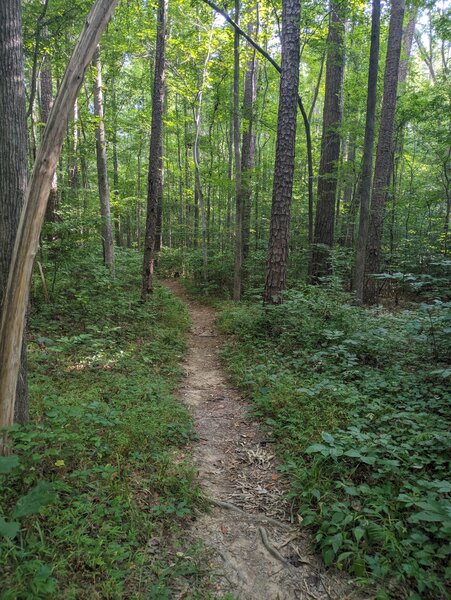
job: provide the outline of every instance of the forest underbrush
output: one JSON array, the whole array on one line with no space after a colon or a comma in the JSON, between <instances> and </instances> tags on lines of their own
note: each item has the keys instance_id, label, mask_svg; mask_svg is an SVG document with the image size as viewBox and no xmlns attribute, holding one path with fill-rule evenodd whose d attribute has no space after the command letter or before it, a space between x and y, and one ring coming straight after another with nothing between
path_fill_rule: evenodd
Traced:
<instances>
[{"instance_id":1,"label":"forest underbrush","mask_svg":"<svg viewBox=\"0 0 451 600\"><path fill-rule=\"evenodd\" d=\"M348 570L364 583L377 584L379 598L437 599L448 597L451 520L449 462L451 440L449 430L449 344L450 304L437 300L390 313L380 308L369 310L353 306L351 297L335 282L326 287L302 285L287 292L283 305L267 306L254 302L224 305L218 320L220 331L231 336L223 354L223 362L234 383L242 389L252 402L252 411L272 437L282 460L281 470L289 476L291 483L290 497L296 506L302 526L310 528L326 564Z\"/></svg>"},{"instance_id":2,"label":"forest underbrush","mask_svg":"<svg viewBox=\"0 0 451 600\"><path fill-rule=\"evenodd\" d=\"M58 262L54 287L49 280L50 302L44 300L40 279L35 280L28 343L29 351L30 425L11 430L15 454L0 458L2 501L0 517L0 597L4 600L51 598L170 598L180 589L191 589L189 598L208 598L202 587L209 577L201 548L190 545L183 532L195 509L203 503L187 447L194 435L188 411L170 394L181 374L179 362L185 349L184 335L190 322L183 304L160 286L146 305L139 302L139 254L125 251L117 252L115 280L100 264L96 252L91 256L74 252Z\"/></svg>"}]
</instances>

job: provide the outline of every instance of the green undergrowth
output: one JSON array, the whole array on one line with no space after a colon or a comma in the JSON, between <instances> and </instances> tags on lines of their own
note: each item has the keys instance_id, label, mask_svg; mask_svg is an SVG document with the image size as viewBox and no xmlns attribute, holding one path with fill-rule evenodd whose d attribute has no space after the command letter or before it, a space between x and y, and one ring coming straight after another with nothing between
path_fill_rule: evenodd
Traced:
<instances>
[{"instance_id":1,"label":"green undergrowth","mask_svg":"<svg viewBox=\"0 0 451 600\"><path fill-rule=\"evenodd\" d=\"M291 497L297 503L303 526L310 528L326 564L348 570L364 583L376 586L378 598L440 599L448 596L451 519L449 467L451 440L449 430L449 398L446 385L451 372L446 366L449 362L450 305L438 301L394 314L352 306L350 297L339 290L305 286L300 290L288 292L284 305L264 308L261 304L226 305L219 317L219 326L224 333L232 334L223 354L224 363L235 383L245 390L252 401L253 411L272 435L282 458L282 470L291 480Z\"/></svg>"},{"instance_id":2,"label":"green undergrowth","mask_svg":"<svg viewBox=\"0 0 451 600\"><path fill-rule=\"evenodd\" d=\"M89 257L73 254L70 262L59 264L49 303L44 302L40 281L35 282L29 336L29 375L31 424L13 429L14 456L0 459L0 597L4 600L20 599L171 598L182 592L185 598L209 598L205 586L210 576L203 551L184 540L184 531L196 508L203 504L187 449L194 433L188 411L170 393L180 377L179 362L185 350L184 335L189 323L186 309L180 301L159 285L146 306L139 302L140 256L125 251L118 253L115 280L98 264L99 256ZM51 273L51 263L45 271Z\"/></svg>"}]
</instances>

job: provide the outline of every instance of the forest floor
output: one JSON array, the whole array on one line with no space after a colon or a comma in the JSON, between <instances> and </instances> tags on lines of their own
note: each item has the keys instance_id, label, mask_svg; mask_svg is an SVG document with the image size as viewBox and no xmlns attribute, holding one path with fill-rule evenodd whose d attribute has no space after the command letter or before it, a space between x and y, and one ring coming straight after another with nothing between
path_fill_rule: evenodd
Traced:
<instances>
[{"instance_id":1,"label":"forest floor","mask_svg":"<svg viewBox=\"0 0 451 600\"><path fill-rule=\"evenodd\" d=\"M269 441L257 423L249 418L247 404L236 390L229 384L221 366L218 354L223 343L215 328L216 309L190 299L182 285L176 280L164 280L164 284L185 302L188 307L192 323L188 338L188 352L184 366L185 374L178 396L192 410L198 439L194 449L194 460L199 471L199 480L205 494L213 504L212 510L199 516L192 526L191 535L211 550L211 563L215 577L215 595L222 598L226 593L243 600L287 600L296 599L339 600L362 598L362 594L344 573L325 568L320 558L315 555L309 535L295 524L292 507L284 498L289 484L277 470L278 463Z\"/></svg>"}]
</instances>

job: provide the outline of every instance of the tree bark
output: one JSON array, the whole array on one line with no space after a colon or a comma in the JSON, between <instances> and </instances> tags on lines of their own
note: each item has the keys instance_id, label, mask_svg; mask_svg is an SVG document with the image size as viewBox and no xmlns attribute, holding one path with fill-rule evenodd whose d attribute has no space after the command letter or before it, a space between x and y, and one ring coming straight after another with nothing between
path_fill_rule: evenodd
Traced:
<instances>
[{"instance_id":1,"label":"tree bark","mask_svg":"<svg viewBox=\"0 0 451 600\"><path fill-rule=\"evenodd\" d=\"M146 229L144 247L144 256L141 300L145 302L148 296L153 290L153 277L155 254L155 242L158 223L158 207L161 203L163 189L162 185L163 167L162 153L163 135L163 118L165 86L166 35L168 11L168 0L159 0L158 7L156 48L155 61L155 71L152 100L152 118L150 144L148 182L147 209Z\"/></svg>"},{"instance_id":2,"label":"tree bark","mask_svg":"<svg viewBox=\"0 0 451 600\"><path fill-rule=\"evenodd\" d=\"M96 69L96 78L94 86L94 112L97 119L96 138L96 153L97 163L98 185L100 204L100 211L102 222L102 234L103 258L105 266L114 274L114 249L110 201L107 160L106 138L104 120L103 96L102 83L102 71L99 46L97 46L94 56L93 62Z\"/></svg>"},{"instance_id":3,"label":"tree bark","mask_svg":"<svg viewBox=\"0 0 451 600\"><path fill-rule=\"evenodd\" d=\"M234 281L234 291L233 296L234 300L240 300L242 292L244 263L249 253L250 219L252 196L252 184L251 179L255 161L255 142L254 107L256 99L257 75L257 65L255 49L247 63L245 76L243 106L243 118L244 126L242 139L241 160L241 172L239 178L239 187L237 186L237 211ZM248 25L248 35L254 36L258 26L256 19L251 16ZM256 12L256 7L250 10Z\"/></svg>"},{"instance_id":4,"label":"tree bark","mask_svg":"<svg viewBox=\"0 0 451 600\"><path fill-rule=\"evenodd\" d=\"M368 77L367 98L366 117L362 171L358 195L360 206L359 229L355 264L354 285L357 302L362 304L363 296L365 261L365 256L368 234L373 162L373 152L375 132L375 118L377 98L377 88L380 36L380 0L373 0L372 15L371 39Z\"/></svg>"},{"instance_id":5,"label":"tree bark","mask_svg":"<svg viewBox=\"0 0 451 600\"><path fill-rule=\"evenodd\" d=\"M20 215L24 201L27 179L27 139L25 91L23 70L21 4L20 0L3 0L0 5L0 166L0 308L4 303L9 268L14 246L15 235L19 225ZM20 373L17 381L15 421L24 424L28 418L26 341L19 338L18 345L22 348L20 360Z\"/></svg>"},{"instance_id":6,"label":"tree bark","mask_svg":"<svg viewBox=\"0 0 451 600\"><path fill-rule=\"evenodd\" d=\"M284 0L282 15L282 54L276 150L272 202L270 234L265 285L263 299L265 303L277 304L282 302L282 293L286 288L286 280L288 260L288 243L294 168L298 94L300 51L300 0Z\"/></svg>"},{"instance_id":7,"label":"tree bark","mask_svg":"<svg viewBox=\"0 0 451 600\"><path fill-rule=\"evenodd\" d=\"M119 194L119 174L118 151L117 145L118 119L116 88L116 83L114 74L111 81L112 111L113 115L112 122L113 129L112 136L112 147L113 169L113 197L116 202L116 207ZM122 224L121 220L120 209L117 207L117 214L114 215L114 227L116 244L119 248L123 245L122 232ZM129 210L127 207L127 217L129 217ZM127 233L130 234L129 230Z\"/></svg>"},{"instance_id":8,"label":"tree bark","mask_svg":"<svg viewBox=\"0 0 451 600\"><path fill-rule=\"evenodd\" d=\"M385 203L386 201L391 170L391 160L393 149L393 140L400 58L405 0L392 0L387 52L385 66L383 99L373 184L368 239L366 248L363 302L369 304L374 304L378 302L379 288L378 281L372 276L380 271L382 238L383 232Z\"/></svg>"},{"instance_id":9,"label":"tree bark","mask_svg":"<svg viewBox=\"0 0 451 600\"><path fill-rule=\"evenodd\" d=\"M0 331L0 427L9 427L13 421L16 402L16 389L18 381L22 343L32 268L35 256L38 250L39 239L52 179L59 159L61 148L67 129L67 124L87 68L90 63L98 41L117 4L117 0L97 0L89 14L66 71L48 121L27 188L9 269L8 281L3 297ZM8 26L10 11L1 14L0 27ZM20 44L20 35L14 38L14 43L1 46L8 51ZM15 4L11 1L11 5L3 0L0 5L2 11ZM1 444L3 452L8 447L5 435ZM20 79L14 78L16 89L21 87L17 85ZM5 89L2 79L1 90Z\"/></svg>"},{"instance_id":10,"label":"tree bark","mask_svg":"<svg viewBox=\"0 0 451 600\"><path fill-rule=\"evenodd\" d=\"M334 239L335 209L337 186L337 173L340 154L340 129L342 118L342 94L344 67L344 40L345 32L343 3L339 0L331 0L329 29L327 49L325 95L323 115L323 122L320 165L318 177L318 192L312 253L310 268L311 281L315 283L321 278L331 273L330 254Z\"/></svg>"},{"instance_id":11,"label":"tree bark","mask_svg":"<svg viewBox=\"0 0 451 600\"><path fill-rule=\"evenodd\" d=\"M418 7L413 5L407 25L403 33L402 46L402 53L399 67L398 78L398 84L400 85L404 83L407 77L412 45L415 33L416 22L418 13Z\"/></svg>"},{"instance_id":12,"label":"tree bark","mask_svg":"<svg viewBox=\"0 0 451 600\"><path fill-rule=\"evenodd\" d=\"M258 65L255 50L249 59L245 76L243 110L244 127L242 144L241 187L241 193L243 197L243 232L242 247L243 261L245 262L249 254L250 224L251 209L253 198L252 174L255 166L256 135L255 130L255 105L257 97L257 73ZM256 34L258 27L258 15L256 15L254 20L249 21L248 33L252 36Z\"/></svg>"},{"instance_id":13,"label":"tree bark","mask_svg":"<svg viewBox=\"0 0 451 600\"><path fill-rule=\"evenodd\" d=\"M239 33L235 28L234 33L234 65L233 88L233 138L235 169L235 255L233 289L233 299L238 302L241 297L241 290L242 262L243 258L242 253L242 235L243 213L241 187L241 163L240 140L240 114L239 107L240 85L240 37ZM240 0L235 0L235 23L239 26L240 10Z\"/></svg>"},{"instance_id":14,"label":"tree bark","mask_svg":"<svg viewBox=\"0 0 451 600\"><path fill-rule=\"evenodd\" d=\"M46 57L42 66L40 76L40 97L41 121L45 127L48 120L53 103L53 83L51 63L50 62L49 57ZM56 222L56 213L58 202L58 191L57 172L55 171L47 203L47 207L45 216L45 220L50 223Z\"/></svg>"}]
</instances>

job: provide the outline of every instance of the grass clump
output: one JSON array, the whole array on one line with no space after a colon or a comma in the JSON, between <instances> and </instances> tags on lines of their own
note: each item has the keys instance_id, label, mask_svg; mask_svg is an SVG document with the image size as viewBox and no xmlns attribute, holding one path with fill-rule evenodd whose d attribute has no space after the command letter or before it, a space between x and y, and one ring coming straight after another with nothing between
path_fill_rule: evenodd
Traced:
<instances>
[{"instance_id":1,"label":"grass clump","mask_svg":"<svg viewBox=\"0 0 451 600\"><path fill-rule=\"evenodd\" d=\"M180 375L179 362L185 350L184 334L190 321L182 303L159 285L146 305L139 303L139 256L125 251L118 253L115 280L97 263L99 258L74 253L68 263L59 265L51 303L44 303L37 282L35 286L29 336L29 371L31 424L11 430L15 454L0 461L0 595L3 600L45 598L168 598L179 589L192 589L187 598L207 598L202 587L208 576L202 551L183 542L183 529L201 500L187 446L193 438L192 421L186 409L170 394Z\"/></svg>"},{"instance_id":2,"label":"grass clump","mask_svg":"<svg viewBox=\"0 0 451 600\"><path fill-rule=\"evenodd\" d=\"M378 598L446 598L450 548L451 520L449 469L450 448L448 379L450 305L437 301L395 314L352 307L350 298L340 290L306 286L299 290L289 292L283 306L265 307L254 304L225 307L218 321L223 332L234 334L224 353L224 361L233 378L250 396L255 414L260 416L278 444L283 462L282 470L291 478L291 497L297 501L303 525L312 528L326 564L348 569L357 577L378 587Z\"/></svg>"}]
</instances>

